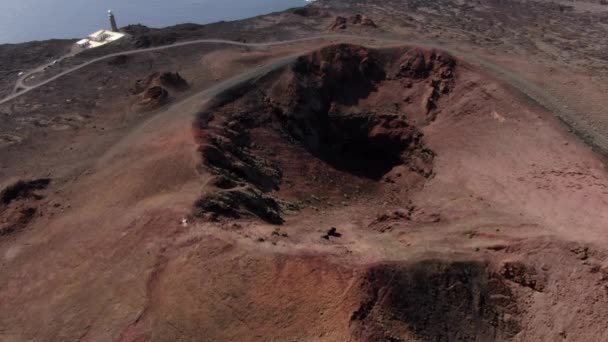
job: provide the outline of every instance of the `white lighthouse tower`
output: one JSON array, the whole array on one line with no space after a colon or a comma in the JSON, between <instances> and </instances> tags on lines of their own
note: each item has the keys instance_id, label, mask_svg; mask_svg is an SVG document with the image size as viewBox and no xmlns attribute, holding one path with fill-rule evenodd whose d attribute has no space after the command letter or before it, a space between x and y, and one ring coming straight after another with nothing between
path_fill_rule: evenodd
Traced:
<instances>
[{"instance_id":1,"label":"white lighthouse tower","mask_svg":"<svg viewBox=\"0 0 608 342\"><path fill-rule=\"evenodd\" d=\"M118 32L118 29L115 18L111 10L108 10L108 16L110 21L111 29L114 32Z\"/></svg>"}]
</instances>

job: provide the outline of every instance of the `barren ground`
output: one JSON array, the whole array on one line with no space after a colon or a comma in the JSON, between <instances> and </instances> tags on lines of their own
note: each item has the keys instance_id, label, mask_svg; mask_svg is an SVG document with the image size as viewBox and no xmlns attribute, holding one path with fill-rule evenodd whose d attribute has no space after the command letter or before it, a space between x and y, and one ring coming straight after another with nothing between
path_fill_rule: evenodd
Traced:
<instances>
[{"instance_id":1,"label":"barren ground","mask_svg":"<svg viewBox=\"0 0 608 342\"><path fill-rule=\"evenodd\" d=\"M604 157L607 145L605 43L608 8L600 2L488 1L357 1L321 0L306 8L235 22L156 29L129 27L130 41L65 60L41 79L103 54L203 38L266 42L325 35L329 38L257 47L204 43L114 57L87 66L0 105L0 341L602 341L608 339L608 214L608 174Z\"/></svg>"}]
</instances>

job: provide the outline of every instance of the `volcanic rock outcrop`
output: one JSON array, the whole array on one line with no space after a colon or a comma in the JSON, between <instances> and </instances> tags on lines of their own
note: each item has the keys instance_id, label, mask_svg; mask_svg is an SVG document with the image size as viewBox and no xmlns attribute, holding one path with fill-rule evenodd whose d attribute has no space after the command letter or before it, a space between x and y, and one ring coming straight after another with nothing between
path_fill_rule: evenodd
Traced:
<instances>
[{"instance_id":1,"label":"volcanic rock outcrop","mask_svg":"<svg viewBox=\"0 0 608 342\"><path fill-rule=\"evenodd\" d=\"M143 79L137 80L131 91L132 94L139 95L139 100L137 104L141 110L149 110L157 108L168 102L170 97L169 90L181 92L186 90L190 87L187 81L181 77L180 73L164 72L162 73L156 72Z\"/></svg>"},{"instance_id":2,"label":"volcanic rock outcrop","mask_svg":"<svg viewBox=\"0 0 608 342\"><path fill-rule=\"evenodd\" d=\"M350 316L354 336L363 341L401 341L404 336L409 336L412 340L431 341L474 341L507 340L515 336L521 330L517 317L520 312L517 299L503 278L482 262L461 261L423 260L410 265L402 264L388 264L371 267L360 282L358 292L362 293L361 306Z\"/></svg>"},{"instance_id":3,"label":"volcanic rock outcrop","mask_svg":"<svg viewBox=\"0 0 608 342\"><path fill-rule=\"evenodd\" d=\"M371 27L376 28L377 26L373 20L360 14L356 14L350 18L350 22L354 25L367 26Z\"/></svg>"},{"instance_id":4,"label":"volcanic rock outcrop","mask_svg":"<svg viewBox=\"0 0 608 342\"><path fill-rule=\"evenodd\" d=\"M353 179L365 179L369 182L399 182L412 189L425 178L431 176L434 153L425 146L423 136L418 127L428 123L442 98L454 85L455 62L450 56L440 53L415 49L374 50L352 45L338 45L328 47L300 58L289 67L270 74L253 84L248 84L228 91L218 97L215 102L200 113L194 127L205 167L218 176L209 186L210 190L196 204L195 214L204 217L238 217L253 215L272 223L282 223L284 206L302 199L280 191L283 178L296 179L297 163L320 164L310 176L317 180L316 174L340 174Z\"/></svg>"},{"instance_id":5,"label":"volcanic rock outcrop","mask_svg":"<svg viewBox=\"0 0 608 342\"><path fill-rule=\"evenodd\" d=\"M19 181L7 187L0 192L0 236L7 235L18 231L26 227L33 218L37 211L37 206L35 202L40 200L45 197L41 193L50 183L49 179L44 178L28 181Z\"/></svg>"},{"instance_id":6,"label":"volcanic rock outcrop","mask_svg":"<svg viewBox=\"0 0 608 342\"><path fill-rule=\"evenodd\" d=\"M337 16L335 19L334 23L332 24L330 28L331 30L346 29L347 25L347 20L345 17Z\"/></svg>"},{"instance_id":7,"label":"volcanic rock outcrop","mask_svg":"<svg viewBox=\"0 0 608 342\"><path fill-rule=\"evenodd\" d=\"M19 181L7 187L0 192L0 202L5 205L8 205L12 202L20 199L37 198L41 197L36 192L36 191L45 189L49 184L50 180L45 178L43 179L38 179L30 181Z\"/></svg>"},{"instance_id":8,"label":"volcanic rock outcrop","mask_svg":"<svg viewBox=\"0 0 608 342\"><path fill-rule=\"evenodd\" d=\"M336 16L334 23L330 26L330 30L342 30L347 28L349 23L350 25L362 27L377 28L376 23L372 19L367 17L360 14L356 14L348 18L340 16Z\"/></svg>"},{"instance_id":9,"label":"volcanic rock outcrop","mask_svg":"<svg viewBox=\"0 0 608 342\"><path fill-rule=\"evenodd\" d=\"M189 89L189 85L187 81L181 77L181 75L177 72L155 72L143 79L137 80L134 86L131 91L134 94L139 94L151 87L156 86L160 86L171 90L180 91L184 91Z\"/></svg>"},{"instance_id":10,"label":"volcanic rock outcrop","mask_svg":"<svg viewBox=\"0 0 608 342\"><path fill-rule=\"evenodd\" d=\"M169 95L168 91L164 88L160 86L152 86L144 91L138 103L139 106L143 109L153 109L163 105L168 101Z\"/></svg>"}]
</instances>

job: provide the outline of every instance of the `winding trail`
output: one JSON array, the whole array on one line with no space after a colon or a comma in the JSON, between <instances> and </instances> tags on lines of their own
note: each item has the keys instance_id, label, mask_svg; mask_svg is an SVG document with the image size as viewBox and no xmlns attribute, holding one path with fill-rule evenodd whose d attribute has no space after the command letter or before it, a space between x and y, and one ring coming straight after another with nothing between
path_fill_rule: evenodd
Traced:
<instances>
[{"instance_id":1,"label":"winding trail","mask_svg":"<svg viewBox=\"0 0 608 342\"><path fill-rule=\"evenodd\" d=\"M142 49L137 49L113 53L100 57L95 58L79 65L66 70L35 85L29 86L23 84L23 80L35 73L39 72L44 69L47 65L41 66L26 73L18 79L15 89L21 88L25 89L0 100L0 105L8 102L31 91L54 81L62 77L92 64L114 57L122 55L132 55L141 53L158 51L191 45L207 43L214 44L222 44L234 46L255 47L267 47L318 40L336 39L340 38L357 39L374 39L380 41L402 43L402 41L395 40L375 39L377 38L349 35L322 35L289 40L261 43L247 43L221 39L202 39L176 43L168 45Z\"/></svg>"},{"instance_id":2,"label":"winding trail","mask_svg":"<svg viewBox=\"0 0 608 342\"><path fill-rule=\"evenodd\" d=\"M46 65L41 66L28 72L19 78L13 90L24 89L0 100L0 105L4 104L29 92L52 82L62 77L92 64L121 55L132 55L140 53L159 51L198 44L221 44L234 46L255 47L269 47L318 40L343 39L366 40L398 45L412 45L443 50L456 56L470 63L483 67L497 78L519 91L533 101L543 107L552 112L574 132L579 137L599 152L608 156L608 137L595 129L583 119L583 115L570 108L560 100L540 87L522 78L513 72L471 53L461 51L430 41L420 41L414 42L410 41L377 37L349 35L345 34L328 34L288 40L260 43L249 43L220 39L201 39L176 43L168 45L142 49L137 49L113 53L93 59L84 63L66 70L35 85L31 86L24 85L23 81L33 74L42 71Z\"/></svg>"}]
</instances>

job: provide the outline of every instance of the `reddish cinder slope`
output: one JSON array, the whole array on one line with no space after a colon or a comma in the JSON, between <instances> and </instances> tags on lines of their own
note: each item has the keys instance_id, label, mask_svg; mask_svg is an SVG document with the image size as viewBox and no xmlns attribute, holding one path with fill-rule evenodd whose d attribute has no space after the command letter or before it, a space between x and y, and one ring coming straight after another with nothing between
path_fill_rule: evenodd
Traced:
<instances>
[{"instance_id":1,"label":"reddish cinder slope","mask_svg":"<svg viewBox=\"0 0 608 342\"><path fill-rule=\"evenodd\" d=\"M11 277L0 277L0 338L6 340L159 341L192 340L235 341L428 341L447 340L506 341L605 340L608 315L606 240L605 189L608 179L602 160L561 126L551 114L477 69L442 52L410 47L375 49L352 45L331 45L299 58L293 63L230 88L203 105L204 93L167 107L112 146L86 174L33 192L41 198L24 197L1 208L1 213L14 213L18 205L35 206L42 216L34 216L0 242L3 272Z\"/></svg>"}]
</instances>

